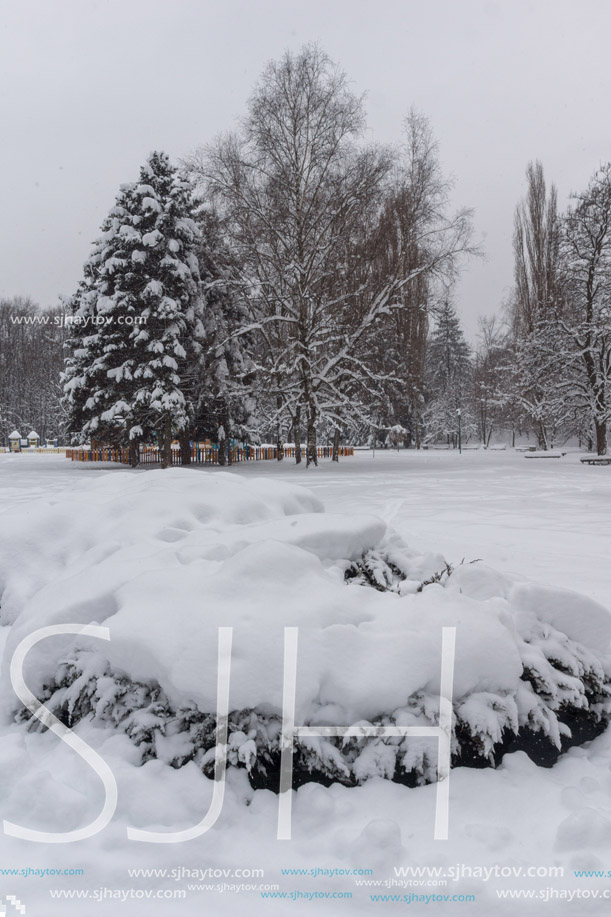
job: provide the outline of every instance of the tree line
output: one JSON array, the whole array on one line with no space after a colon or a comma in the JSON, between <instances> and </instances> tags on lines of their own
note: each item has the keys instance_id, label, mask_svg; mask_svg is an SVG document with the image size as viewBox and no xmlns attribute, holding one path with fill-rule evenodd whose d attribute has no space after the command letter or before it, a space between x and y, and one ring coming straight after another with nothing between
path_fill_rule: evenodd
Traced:
<instances>
[{"instance_id":1,"label":"tree line","mask_svg":"<svg viewBox=\"0 0 611 917\"><path fill-rule=\"evenodd\" d=\"M452 299L460 263L478 251L472 240L471 212L450 210L451 182L442 174L436 142L426 117L412 110L406 117L400 142L392 146L367 143L364 100L351 91L345 74L315 45L266 66L236 131L217 138L175 166L162 151L151 154L136 181L122 185L84 268L77 290L60 306L67 325L14 323L14 310L35 314L36 306L21 299L0 306L1 427L38 426L40 434L129 447L135 464L141 443L157 442L165 466L171 462L171 442L178 437L183 460L188 463L192 438L218 440L223 461L231 438L276 442L279 459L286 441L295 442L295 460L316 463L317 441L334 442L336 458L340 439L420 446L429 442L455 443L460 413L463 435L488 444L494 432L535 435L542 449L570 435L604 452L610 407L607 382L611 369L609 310L609 216L611 212L611 166L601 168L564 214L559 214L555 187L547 188L540 163L528 165L526 199L516 208L514 234L515 283L501 318L482 320L476 349L468 346Z\"/></svg>"},{"instance_id":2,"label":"tree line","mask_svg":"<svg viewBox=\"0 0 611 917\"><path fill-rule=\"evenodd\" d=\"M305 440L307 464L317 462L317 438L331 438L336 457L341 436L358 436L376 417L404 422L411 429L422 424L423 355L430 309L441 289L453 283L460 258L472 251L470 212L449 213L449 184L441 175L436 146L426 119L413 111L406 117L403 141L394 148L366 143L363 99L350 92L346 76L314 45L269 64L254 91L238 132L220 137L188 158L178 171L161 152L151 155L134 184L122 187L68 307L75 319L64 380L72 434L131 447L136 462L139 443L155 437L168 464L172 439L178 435L186 462L190 437L207 434L223 444L235 436L276 441L279 458L287 438L295 442L297 463ZM104 316L102 325L90 324L95 316ZM138 314L145 324L128 323Z\"/></svg>"},{"instance_id":3,"label":"tree line","mask_svg":"<svg viewBox=\"0 0 611 917\"><path fill-rule=\"evenodd\" d=\"M61 308L42 311L30 298L18 296L11 299L0 299L0 437L6 443L11 432L16 429L25 438L32 429L36 431L42 439L66 436L68 413L63 403L60 376L63 369L65 352L64 345L66 336Z\"/></svg>"},{"instance_id":4,"label":"tree line","mask_svg":"<svg viewBox=\"0 0 611 917\"><path fill-rule=\"evenodd\" d=\"M533 435L540 449L546 450L571 438L601 455L606 454L608 425L611 412L611 163L598 167L585 190L571 194L569 206L561 214L555 185L547 186L541 162L530 162L526 170L526 196L515 209L513 243L514 265L514 286L499 319L484 323L479 360L480 369L481 407L491 425L503 430Z\"/></svg>"}]
</instances>

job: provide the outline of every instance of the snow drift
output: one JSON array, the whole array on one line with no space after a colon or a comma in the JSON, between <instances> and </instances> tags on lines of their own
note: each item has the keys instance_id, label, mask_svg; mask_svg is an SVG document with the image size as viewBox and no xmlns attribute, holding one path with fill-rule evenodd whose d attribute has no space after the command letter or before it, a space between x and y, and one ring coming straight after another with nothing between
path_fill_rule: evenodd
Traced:
<instances>
[{"instance_id":1,"label":"snow drift","mask_svg":"<svg viewBox=\"0 0 611 917\"><path fill-rule=\"evenodd\" d=\"M611 617L604 608L577 594L507 578L476 562L452 568L439 556L421 554L407 547L377 516L326 514L320 502L304 488L223 473L175 469L136 474L118 471L5 514L0 543L1 622L14 624L5 649L5 663L21 640L35 629L58 623L104 623L110 630L110 644L83 637L52 637L37 645L28 656L24 678L33 692L70 727L82 722L129 735L143 762L155 757L177 768L192 760L207 774L212 774L216 724L217 628L233 626L229 765L247 769L252 786L276 788L281 724L284 626L299 627L296 723L308 725L435 725L438 712L442 626L456 627L453 763L475 766L495 765L506 751L526 750L536 763L552 764L563 749L590 739L604 730L611 712ZM411 785L435 780L436 742L413 738L301 739L296 746L295 786L309 780L355 785L377 775ZM5 683L5 717L23 722L29 718Z\"/></svg>"}]
</instances>

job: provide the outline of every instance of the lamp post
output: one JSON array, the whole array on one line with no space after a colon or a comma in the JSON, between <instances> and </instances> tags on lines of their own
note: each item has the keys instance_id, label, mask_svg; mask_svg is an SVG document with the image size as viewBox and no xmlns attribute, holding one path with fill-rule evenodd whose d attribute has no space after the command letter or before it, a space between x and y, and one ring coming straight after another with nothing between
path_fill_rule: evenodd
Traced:
<instances>
[{"instance_id":1,"label":"lamp post","mask_svg":"<svg viewBox=\"0 0 611 917\"><path fill-rule=\"evenodd\" d=\"M458 441L459 455L462 451L461 434L461 409L457 409L458 427Z\"/></svg>"}]
</instances>

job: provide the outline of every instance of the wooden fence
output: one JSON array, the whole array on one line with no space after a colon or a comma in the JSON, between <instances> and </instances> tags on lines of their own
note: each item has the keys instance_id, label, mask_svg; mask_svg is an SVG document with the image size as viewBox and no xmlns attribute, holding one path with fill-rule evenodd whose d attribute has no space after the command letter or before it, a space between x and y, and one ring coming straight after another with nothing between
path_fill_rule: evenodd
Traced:
<instances>
[{"instance_id":1,"label":"wooden fence","mask_svg":"<svg viewBox=\"0 0 611 917\"><path fill-rule=\"evenodd\" d=\"M129 450L125 448L104 447L100 448L79 447L66 449L66 457L73 461L88 462L112 462L126 464L130 463ZM275 460L277 456L277 446L240 444L231 446L229 450L230 464L248 461ZM191 460L193 464L219 465L219 444L194 443L191 452ZM140 464L156 464L160 462L159 447L141 445L139 453ZM317 451L318 458L332 458L332 446L318 446ZM181 465L180 450L176 445L172 447L172 465ZM339 446L339 456L354 456L354 446ZM284 448L284 457L294 458L295 446L288 446ZM305 447L302 447L302 454L305 462Z\"/></svg>"}]
</instances>

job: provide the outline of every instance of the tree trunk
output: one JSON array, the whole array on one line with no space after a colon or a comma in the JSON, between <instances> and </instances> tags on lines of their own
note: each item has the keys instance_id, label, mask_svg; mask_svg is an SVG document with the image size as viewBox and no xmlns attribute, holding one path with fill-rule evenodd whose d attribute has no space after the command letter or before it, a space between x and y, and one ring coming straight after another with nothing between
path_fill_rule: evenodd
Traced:
<instances>
[{"instance_id":1,"label":"tree trunk","mask_svg":"<svg viewBox=\"0 0 611 917\"><path fill-rule=\"evenodd\" d=\"M600 422L596 421L595 423L596 443L597 454L602 456L607 454L607 426L605 421Z\"/></svg>"},{"instance_id":2,"label":"tree trunk","mask_svg":"<svg viewBox=\"0 0 611 917\"><path fill-rule=\"evenodd\" d=\"M161 468L164 469L170 467L172 463L172 433L171 418L167 414L163 422L161 429L158 435L159 441Z\"/></svg>"},{"instance_id":3,"label":"tree trunk","mask_svg":"<svg viewBox=\"0 0 611 917\"><path fill-rule=\"evenodd\" d=\"M219 431L218 440L218 464L225 467L226 463L227 454L226 443L227 442L225 437L224 428L221 427Z\"/></svg>"},{"instance_id":4,"label":"tree trunk","mask_svg":"<svg viewBox=\"0 0 611 917\"><path fill-rule=\"evenodd\" d=\"M188 429L179 430L178 436L180 445L180 454L181 462L182 466L191 464L191 451L190 434Z\"/></svg>"},{"instance_id":5,"label":"tree trunk","mask_svg":"<svg viewBox=\"0 0 611 917\"><path fill-rule=\"evenodd\" d=\"M337 427L334 432L333 442L332 457L332 461L339 462L340 431Z\"/></svg>"},{"instance_id":6,"label":"tree trunk","mask_svg":"<svg viewBox=\"0 0 611 917\"><path fill-rule=\"evenodd\" d=\"M547 451L548 445L546 433L545 428L542 422L539 422L537 430L538 444L539 448L544 451Z\"/></svg>"},{"instance_id":7,"label":"tree trunk","mask_svg":"<svg viewBox=\"0 0 611 917\"><path fill-rule=\"evenodd\" d=\"M276 399L277 413L278 419L276 427L276 457L277 461L282 461L284 454L284 444L282 434L282 425L280 419L280 413L282 409L282 397L278 394Z\"/></svg>"},{"instance_id":8,"label":"tree trunk","mask_svg":"<svg viewBox=\"0 0 611 917\"><path fill-rule=\"evenodd\" d=\"M139 464L139 441L134 439L129 441L129 463L132 468L136 468Z\"/></svg>"},{"instance_id":9,"label":"tree trunk","mask_svg":"<svg viewBox=\"0 0 611 917\"><path fill-rule=\"evenodd\" d=\"M302 460L301 443L301 407L297 406L295 410L295 414L293 422L293 435L295 447L295 463L300 464Z\"/></svg>"},{"instance_id":10,"label":"tree trunk","mask_svg":"<svg viewBox=\"0 0 611 917\"><path fill-rule=\"evenodd\" d=\"M317 448L317 439L315 423L315 417L313 411L308 412L307 431L306 458L306 468L311 464L318 465Z\"/></svg>"}]
</instances>

